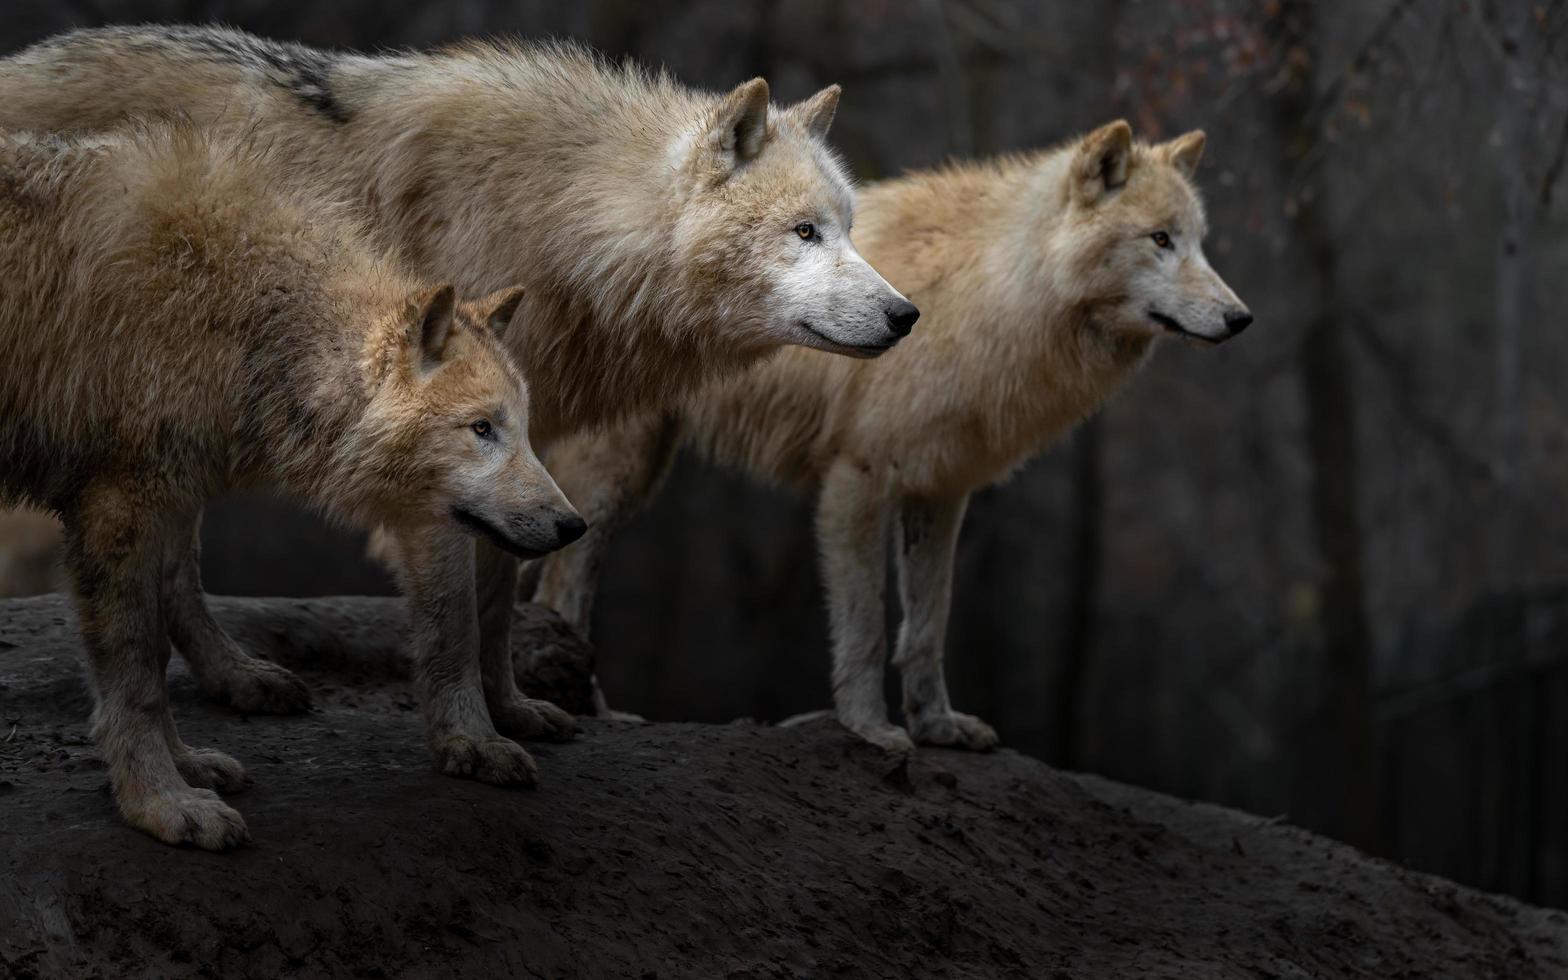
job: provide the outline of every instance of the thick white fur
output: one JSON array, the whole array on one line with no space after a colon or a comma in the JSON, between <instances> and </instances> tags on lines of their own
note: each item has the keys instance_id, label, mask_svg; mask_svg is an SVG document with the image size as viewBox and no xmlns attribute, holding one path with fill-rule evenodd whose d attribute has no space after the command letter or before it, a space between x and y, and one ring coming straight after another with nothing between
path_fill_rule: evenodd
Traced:
<instances>
[{"instance_id":1,"label":"thick white fur","mask_svg":"<svg viewBox=\"0 0 1568 980\"><path fill-rule=\"evenodd\" d=\"M853 200L847 174L824 140L839 97L836 85L787 109L771 106L767 82L755 78L722 95L693 91L665 76L609 65L574 45L469 43L438 51L369 57L310 49L216 28L143 27L74 31L0 61L0 127L92 132L140 115L179 115L221 131L241 130L270 147L278 179L339 199L414 270L473 296L516 285L526 287L510 346L532 387L531 439L542 448L561 436L667 405L703 383L739 370L783 345L797 344L860 357L876 356L899 338L889 316L908 302L855 253L848 236ZM502 730L521 736L569 733L562 719L532 710L510 682L509 619L517 563L495 548L480 548L481 651L492 712ZM297 698L261 696L248 689L223 693L254 708L303 706ZM808 222L821 234L808 240L797 231Z\"/></svg>"},{"instance_id":2,"label":"thick white fur","mask_svg":"<svg viewBox=\"0 0 1568 980\"><path fill-rule=\"evenodd\" d=\"M1054 150L911 175L867 188L861 195L857 236L866 255L918 303L925 313L914 335L876 362L850 362L789 350L735 380L711 386L672 416L648 418L611 433L564 442L547 453L547 465L591 522L586 538L543 563L535 596L587 630L597 572L612 534L656 488L672 450L682 442L761 478L816 490L816 527L834 642L833 687L837 716L849 729L891 750L916 742L984 749L997 741L990 725L951 708L942 668L954 553L968 494L1002 478L1100 406L1144 362L1155 338L1175 330L1207 343L1238 333L1251 316L1209 265L1201 248L1206 222L1192 176L1204 143L1199 132L1154 147L1133 143L1128 124L1119 121ZM893 659L902 672L906 730L891 723L883 699L885 549L893 535L904 618Z\"/></svg>"}]
</instances>

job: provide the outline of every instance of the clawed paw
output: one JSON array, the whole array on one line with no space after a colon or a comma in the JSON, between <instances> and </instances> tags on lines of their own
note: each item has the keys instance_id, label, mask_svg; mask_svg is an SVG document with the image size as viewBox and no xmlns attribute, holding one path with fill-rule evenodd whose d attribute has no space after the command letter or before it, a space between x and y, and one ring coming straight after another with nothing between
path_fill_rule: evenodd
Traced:
<instances>
[{"instance_id":1,"label":"clawed paw","mask_svg":"<svg viewBox=\"0 0 1568 980\"><path fill-rule=\"evenodd\" d=\"M995 748L999 742L998 734L991 726L974 716L954 711L942 714L915 718L911 724L911 732L916 742L924 745L959 748L977 751L988 751Z\"/></svg>"},{"instance_id":2,"label":"clawed paw","mask_svg":"<svg viewBox=\"0 0 1568 980\"><path fill-rule=\"evenodd\" d=\"M901 727L886 723L861 726L844 725L866 741L892 754L903 754L913 752L915 745L909 734Z\"/></svg>"},{"instance_id":3,"label":"clawed paw","mask_svg":"<svg viewBox=\"0 0 1568 980\"><path fill-rule=\"evenodd\" d=\"M122 811L129 823L166 843L175 845L188 844L205 850L218 851L231 849L249 841L250 836L244 820L238 812L221 801L211 789L187 788L148 795L139 800L122 802Z\"/></svg>"},{"instance_id":4,"label":"clawed paw","mask_svg":"<svg viewBox=\"0 0 1568 980\"><path fill-rule=\"evenodd\" d=\"M511 738L528 740L566 741L574 737L577 730L576 717L549 702L519 697L497 705L490 705L491 719L498 732Z\"/></svg>"},{"instance_id":5,"label":"clawed paw","mask_svg":"<svg viewBox=\"0 0 1568 980\"><path fill-rule=\"evenodd\" d=\"M459 778L469 778L492 785L532 787L536 784L537 767L529 753L510 739L499 736L475 737L462 734L447 735L433 750L435 766L443 774Z\"/></svg>"},{"instance_id":6,"label":"clawed paw","mask_svg":"<svg viewBox=\"0 0 1568 980\"><path fill-rule=\"evenodd\" d=\"M235 759L221 752L210 749L188 749L175 755L175 765L183 778L191 787L214 790L220 793L233 793L242 790L250 783L243 766Z\"/></svg>"},{"instance_id":7,"label":"clawed paw","mask_svg":"<svg viewBox=\"0 0 1568 980\"><path fill-rule=\"evenodd\" d=\"M247 656L234 662L221 676L211 683L204 681L202 686L208 695L246 714L292 715L307 712L311 702L309 689L294 673L269 661Z\"/></svg>"}]
</instances>

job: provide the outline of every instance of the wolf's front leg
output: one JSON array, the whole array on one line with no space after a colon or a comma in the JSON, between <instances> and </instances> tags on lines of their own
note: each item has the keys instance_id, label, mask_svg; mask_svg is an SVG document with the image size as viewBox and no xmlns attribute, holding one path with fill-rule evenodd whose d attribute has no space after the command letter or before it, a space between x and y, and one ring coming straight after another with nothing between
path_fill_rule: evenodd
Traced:
<instances>
[{"instance_id":1,"label":"wolf's front leg","mask_svg":"<svg viewBox=\"0 0 1568 980\"><path fill-rule=\"evenodd\" d=\"M511 620L519 573L518 559L481 540L476 546L479 653L485 700L493 723L499 732L512 738L566 740L575 736L576 722L572 715L547 701L527 698L516 685L511 646Z\"/></svg>"},{"instance_id":2,"label":"wolf's front leg","mask_svg":"<svg viewBox=\"0 0 1568 980\"><path fill-rule=\"evenodd\" d=\"M96 697L93 733L104 755L118 807L128 823L166 842L223 851L249 839L244 820L211 790L186 784L170 746L178 740L167 697L164 673L168 654L166 626L159 594L163 536L172 532L146 504L113 485L90 485L65 515L68 566L73 577L81 629ZM242 782L238 764L224 756L224 769Z\"/></svg>"},{"instance_id":3,"label":"wolf's front leg","mask_svg":"<svg viewBox=\"0 0 1568 980\"><path fill-rule=\"evenodd\" d=\"M200 578L199 509L183 518L168 536L162 558L162 596L171 640L189 665L204 693L245 713L268 714L297 714L308 710L310 699L308 688L295 674L277 665L246 653L216 622L206 604Z\"/></svg>"},{"instance_id":4,"label":"wolf's front leg","mask_svg":"<svg viewBox=\"0 0 1568 980\"><path fill-rule=\"evenodd\" d=\"M998 740L994 730L978 718L952 710L943 671L944 640L951 600L952 570L959 532L967 502L966 495L949 498L905 497L900 503L895 540L902 618L894 659L902 675L904 720L917 743L983 750L993 749Z\"/></svg>"},{"instance_id":5,"label":"wolf's front leg","mask_svg":"<svg viewBox=\"0 0 1568 980\"><path fill-rule=\"evenodd\" d=\"M590 636L592 609L603 565L615 535L656 495L670 471L679 443L679 428L673 417L661 414L635 419L607 432L584 434L560 441L546 453L547 468L589 526L583 537L568 547L534 563L528 574L535 586L519 592L519 599L533 601L554 609L586 639ZM593 686L595 716L640 721L639 717L611 710L595 676Z\"/></svg>"},{"instance_id":6,"label":"wolf's front leg","mask_svg":"<svg viewBox=\"0 0 1568 980\"><path fill-rule=\"evenodd\" d=\"M891 503L867 471L850 461L840 460L832 465L825 476L818 501L817 532L830 614L833 648L833 694L839 723L872 743L890 751L910 751L914 746L905 730L889 722L883 690L886 655L885 624L885 549Z\"/></svg>"},{"instance_id":7,"label":"wolf's front leg","mask_svg":"<svg viewBox=\"0 0 1568 980\"><path fill-rule=\"evenodd\" d=\"M399 533L397 546L402 559L402 579L409 598L410 633L415 665L415 680L426 719L426 734L438 772L498 785L534 785L536 768L531 756L516 743L497 733L486 705L480 669L473 541L444 529L430 528Z\"/></svg>"}]
</instances>

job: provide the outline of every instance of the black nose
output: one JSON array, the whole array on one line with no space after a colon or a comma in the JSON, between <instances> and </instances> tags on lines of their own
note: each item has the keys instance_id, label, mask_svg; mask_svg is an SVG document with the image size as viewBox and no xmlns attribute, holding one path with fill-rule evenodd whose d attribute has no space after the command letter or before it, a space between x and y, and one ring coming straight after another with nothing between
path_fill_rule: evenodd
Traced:
<instances>
[{"instance_id":1,"label":"black nose","mask_svg":"<svg viewBox=\"0 0 1568 980\"><path fill-rule=\"evenodd\" d=\"M1238 335L1250 326L1254 319L1251 313L1243 310L1226 313L1224 317L1224 322L1231 336Z\"/></svg>"},{"instance_id":2,"label":"black nose","mask_svg":"<svg viewBox=\"0 0 1568 980\"><path fill-rule=\"evenodd\" d=\"M579 515L575 513L558 517L556 523L556 531L562 547L580 538L585 532L588 526L586 521Z\"/></svg>"},{"instance_id":3,"label":"black nose","mask_svg":"<svg viewBox=\"0 0 1568 980\"><path fill-rule=\"evenodd\" d=\"M916 306L906 300L901 300L886 312L891 331L899 337L908 336L921 313Z\"/></svg>"}]
</instances>

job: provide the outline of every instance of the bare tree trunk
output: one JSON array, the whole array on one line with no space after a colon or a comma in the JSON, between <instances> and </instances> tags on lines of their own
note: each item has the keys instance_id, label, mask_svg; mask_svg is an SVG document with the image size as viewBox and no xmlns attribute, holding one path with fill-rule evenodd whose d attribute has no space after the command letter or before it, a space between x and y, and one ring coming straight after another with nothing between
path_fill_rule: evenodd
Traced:
<instances>
[{"instance_id":1,"label":"bare tree trunk","mask_svg":"<svg viewBox=\"0 0 1568 980\"><path fill-rule=\"evenodd\" d=\"M1059 649L1060 664L1054 714L1054 764L1073 769L1081 764L1080 736L1087 693L1086 684L1095 638L1095 618L1099 602L1103 561L1104 534L1103 426L1098 416L1089 419L1077 432L1071 446L1072 460L1073 499L1070 513L1069 588ZM1123 0L1111 0L1101 4L1094 66L1106 93L1103 100L1108 116L1114 112L1117 53L1115 33L1120 23Z\"/></svg>"},{"instance_id":2,"label":"bare tree trunk","mask_svg":"<svg viewBox=\"0 0 1568 980\"><path fill-rule=\"evenodd\" d=\"M1540 96L1532 96L1527 55L1533 35L1530 5L1519 3L1513 21L1496 23L1503 66L1503 82L1496 128L1502 212L1497 258L1495 309L1497 344L1496 385L1492 464L1505 500L1516 500L1525 491L1523 413L1521 394L1522 349L1530 276L1530 242L1535 211L1526 170L1530 149L1531 120ZM1513 528L1500 535L1490 536L1489 587L1507 587L1518 530Z\"/></svg>"},{"instance_id":3,"label":"bare tree trunk","mask_svg":"<svg viewBox=\"0 0 1568 980\"><path fill-rule=\"evenodd\" d=\"M1299 355L1307 405L1307 440L1312 469L1311 502L1317 548L1324 567L1320 613L1333 767L1339 783L1338 834L1350 843L1375 852L1381 845L1371 723L1371 639L1366 608L1359 505L1359 467L1355 426L1356 394L1342 320L1348 311L1337 274L1335 252L1325 212L1323 187L1314 185L1309 158L1318 136L1313 109L1316 90L1313 9L1310 0L1287 0L1270 24L1281 58L1284 85L1277 99L1281 173L1295 206L1293 251L1302 275L1303 295L1316 298Z\"/></svg>"},{"instance_id":4,"label":"bare tree trunk","mask_svg":"<svg viewBox=\"0 0 1568 980\"><path fill-rule=\"evenodd\" d=\"M1071 546L1069 552L1069 591L1059 652L1060 661L1054 718L1054 765L1075 769L1080 763L1080 735L1086 697L1085 681L1094 640L1094 619L1099 600L1104 534L1102 455L1102 426L1098 416L1087 421L1076 434L1072 447L1073 498L1070 523Z\"/></svg>"},{"instance_id":5,"label":"bare tree trunk","mask_svg":"<svg viewBox=\"0 0 1568 980\"><path fill-rule=\"evenodd\" d=\"M947 0L923 0L922 7L931 30L935 60L938 71L943 112L947 130L947 143L949 152L960 157L969 157L977 152L969 86L962 55L955 39L948 19Z\"/></svg>"}]
</instances>

